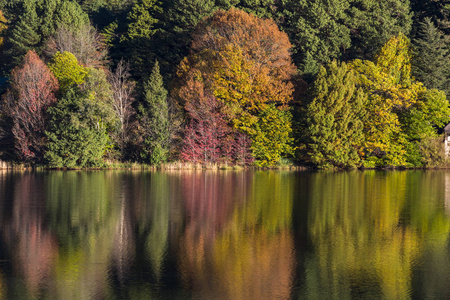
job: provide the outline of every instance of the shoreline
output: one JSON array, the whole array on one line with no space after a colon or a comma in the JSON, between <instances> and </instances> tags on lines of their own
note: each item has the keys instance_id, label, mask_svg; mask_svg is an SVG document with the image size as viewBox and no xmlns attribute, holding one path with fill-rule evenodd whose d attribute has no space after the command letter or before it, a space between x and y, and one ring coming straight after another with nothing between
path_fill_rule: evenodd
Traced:
<instances>
[{"instance_id":1,"label":"shoreline","mask_svg":"<svg viewBox=\"0 0 450 300\"><path fill-rule=\"evenodd\" d=\"M114 162L102 167L78 168L56 168L43 165L8 163L0 160L0 170L23 171L31 171L35 170L50 171L80 171L115 170L154 171L168 171L172 170L177 171L189 170L206 171L220 171L257 170L290 170L294 171L303 170L312 170L312 168L304 166L297 166L293 165L270 167L246 166L219 164L212 164L208 165L187 163L180 162L168 163L157 166L153 166L139 163L124 163Z\"/></svg>"},{"instance_id":2,"label":"shoreline","mask_svg":"<svg viewBox=\"0 0 450 300\"><path fill-rule=\"evenodd\" d=\"M178 162L168 163L157 166L153 166L139 163L130 163L110 162L105 166L101 167L79 168L55 168L42 165L25 164L20 164L2 161L0 159L0 170L3 171L93 171L116 170L149 171L229 171L252 170L273 170L296 171L325 171L338 172L355 170L364 171L368 170L391 171L414 170L445 170L450 169L450 165L446 166L430 167L383 167L367 168L363 167L348 169L320 169L309 166L296 165L292 165L269 167L247 166L219 164L212 164L208 165L188 163Z\"/></svg>"}]
</instances>

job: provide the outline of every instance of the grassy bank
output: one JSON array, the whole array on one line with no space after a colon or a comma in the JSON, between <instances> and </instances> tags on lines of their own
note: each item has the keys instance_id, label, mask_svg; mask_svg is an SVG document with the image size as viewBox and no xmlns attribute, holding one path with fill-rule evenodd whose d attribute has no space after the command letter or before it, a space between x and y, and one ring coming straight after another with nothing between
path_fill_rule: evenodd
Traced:
<instances>
[{"instance_id":1,"label":"grassy bank","mask_svg":"<svg viewBox=\"0 0 450 300\"><path fill-rule=\"evenodd\" d=\"M0 161L0 169L5 170L233 170L256 169L260 170L271 169L278 170L276 169L285 170L304 170L309 168L302 166L296 166L293 164L285 164L269 168L262 168L254 166L245 166L225 164L197 164L182 162L175 162L167 163L156 166L132 162L124 162L106 161L104 166L92 168L51 168L45 165L20 163L8 162Z\"/></svg>"}]
</instances>

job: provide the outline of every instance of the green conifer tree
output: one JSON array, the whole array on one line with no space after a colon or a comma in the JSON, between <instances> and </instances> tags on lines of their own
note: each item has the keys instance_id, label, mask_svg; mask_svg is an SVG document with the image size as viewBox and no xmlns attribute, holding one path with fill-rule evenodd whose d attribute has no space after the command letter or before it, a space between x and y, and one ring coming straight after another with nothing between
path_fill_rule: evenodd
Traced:
<instances>
[{"instance_id":1,"label":"green conifer tree","mask_svg":"<svg viewBox=\"0 0 450 300\"><path fill-rule=\"evenodd\" d=\"M345 14L343 22L350 29L351 35L351 48L345 51L342 58L349 59L372 59L376 53L392 36L402 33L408 36L410 32L412 23L412 14L410 11L410 0L385 0L381 1L375 0L351 0L349 9Z\"/></svg>"},{"instance_id":2,"label":"green conifer tree","mask_svg":"<svg viewBox=\"0 0 450 300\"><path fill-rule=\"evenodd\" d=\"M144 97L143 102L139 105L138 110L140 117L141 128L143 129L143 145L141 153L141 158L143 161L152 165L157 165L166 161L168 153L169 131L169 117L167 99L168 92L163 85L163 79L160 73L159 63L156 61L151 74L144 86Z\"/></svg>"},{"instance_id":3,"label":"green conifer tree","mask_svg":"<svg viewBox=\"0 0 450 300\"><path fill-rule=\"evenodd\" d=\"M431 19L427 17L420 23L420 27L417 34L417 38L413 40L414 50L414 57L412 63L412 67L413 75L428 88L433 89L437 89L445 91L447 95L450 95L450 83L449 79L450 71L450 55L448 45L448 41L440 30L436 27Z\"/></svg>"},{"instance_id":4,"label":"green conifer tree","mask_svg":"<svg viewBox=\"0 0 450 300\"><path fill-rule=\"evenodd\" d=\"M108 141L108 137L105 126L100 126L91 120L93 119L92 113L93 109L87 95L85 95L76 88L70 88L62 99L57 102L56 105L48 109L49 122L46 134L48 142L45 158L50 167L97 167L103 164L102 158L105 152Z\"/></svg>"},{"instance_id":5,"label":"green conifer tree","mask_svg":"<svg viewBox=\"0 0 450 300\"><path fill-rule=\"evenodd\" d=\"M307 107L306 115L308 128L309 148L309 154L313 163L320 168L349 167L357 167L360 163L360 159L358 151L364 141L363 126L364 105L367 98L363 91L355 86L356 81L354 73L345 63L340 63L333 61L326 68L322 66L312 88L311 94L312 100Z\"/></svg>"},{"instance_id":6,"label":"green conifer tree","mask_svg":"<svg viewBox=\"0 0 450 300\"><path fill-rule=\"evenodd\" d=\"M339 58L343 50L350 48L351 43L350 34L350 29L343 24L343 20L345 17L345 12L350 8L350 4L348 0L344 1L336 0L327 1L321 0L283 0L278 4L279 16L279 22L284 31L288 34L293 46L293 58L294 62L300 69L302 73L310 77L319 70L319 64L328 63L334 58Z\"/></svg>"},{"instance_id":7,"label":"green conifer tree","mask_svg":"<svg viewBox=\"0 0 450 300\"><path fill-rule=\"evenodd\" d=\"M137 77L144 78L149 75L148 70L148 65L155 59L154 48L154 44L156 44L154 36L160 29L160 17L162 13L161 3L157 0L137 0L128 15L128 28L126 34L122 37L122 42L125 47L126 51L127 60L131 62L133 74Z\"/></svg>"}]
</instances>

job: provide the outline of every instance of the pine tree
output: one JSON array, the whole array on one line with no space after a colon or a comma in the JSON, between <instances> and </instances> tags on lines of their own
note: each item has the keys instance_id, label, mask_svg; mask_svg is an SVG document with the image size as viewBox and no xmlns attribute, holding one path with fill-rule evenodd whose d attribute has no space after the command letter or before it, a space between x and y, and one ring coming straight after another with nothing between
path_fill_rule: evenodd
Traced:
<instances>
[{"instance_id":1,"label":"pine tree","mask_svg":"<svg viewBox=\"0 0 450 300\"><path fill-rule=\"evenodd\" d=\"M128 29L121 42L124 42L128 58L132 65L133 74L134 76L144 78L149 75L148 71L148 67L151 61L155 59L154 49L153 49L155 41L154 35L159 31L160 16L162 13L161 3L157 0L137 0L128 15Z\"/></svg>"},{"instance_id":2,"label":"pine tree","mask_svg":"<svg viewBox=\"0 0 450 300\"><path fill-rule=\"evenodd\" d=\"M158 61L156 61L151 74L144 86L144 100L138 108L141 126L143 130L143 148L141 153L141 157L144 162L156 165L165 162L167 159L168 154L169 132L169 118L167 98L167 91L163 85L163 79L161 75Z\"/></svg>"},{"instance_id":3,"label":"pine tree","mask_svg":"<svg viewBox=\"0 0 450 300\"><path fill-rule=\"evenodd\" d=\"M450 54L448 46L448 41L441 31L436 27L431 19L427 17L420 23L420 27L417 34L417 38L413 40L414 50L414 58L412 62L412 67L413 75L429 89L437 89L445 91L447 95L450 95L450 83L449 79L450 71Z\"/></svg>"},{"instance_id":4,"label":"pine tree","mask_svg":"<svg viewBox=\"0 0 450 300\"><path fill-rule=\"evenodd\" d=\"M66 94L52 107L48 109L49 118L49 122L46 134L48 142L45 158L50 167L97 167L103 164L102 156L103 158L108 140L105 126L98 127L92 120L93 118L92 113L93 109L87 95L84 94L76 87L68 89Z\"/></svg>"},{"instance_id":5,"label":"pine tree","mask_svg":"<svg viewBox=\"0 0 450 300\"><path fill-rule=\"evenodd\" d=\"M320 64L327 63L334 58L339 58L343 50L350 48L351 43L350 34L350 29L343 24L345 13L350 7L349 1L333 0L329 1L319 0L282 0L278 7L280 18L281 27L289 36L290 40L293 44L293 60L303 73L308 76L315 75L314 72L318 71Z\"/></svg>"},{"instance_id":6,"label":"pine tree","mask_svg":"<svg viewBox=\"0 0 450 300\"><path fill-rule=\"evenodd\" d=\"M213 0L176 0L164 19L164 23L167 24L158 35L158 45L154 50L166 74L170 75L183 58L189 54L189 47L192 41L192 34L196 26L203 18L212 14L217 8Z\"/></svg>"},{"instance_id":7,"label":"pine tree","mask_svg":"<svg viewBox=\"0 0 450 300\"><path fill-rule=\"evenodd\" d=\"M313 163L321 168L346 167L354 167L359 165L360 161L358 150L364 142L362 115L366 97L362 90L358 89L355 85L356 81L354 73L346 64L333 61L327 68L321 67L318 75L311 92L312 100L307 107L307 119L309 143L309 154Z\"/></svg>"},{"instance_id":8,"label":"pine tree","mask_svg":"<svg viewBox=\"0 0 450 300\"><path fill-rule=\"evenodd\" d=\"M343 22L350 29L351 35L351 48L345 51L342 57L346 59L353 59L357 58L364 59L372 59L378 50L393 36L402 33L409 36L412 23L412 14L410 11L410 5L409 0L385 0L381 1L375 0L350 0L351 7L345 14Z\"/></svg>"}]
</instances>

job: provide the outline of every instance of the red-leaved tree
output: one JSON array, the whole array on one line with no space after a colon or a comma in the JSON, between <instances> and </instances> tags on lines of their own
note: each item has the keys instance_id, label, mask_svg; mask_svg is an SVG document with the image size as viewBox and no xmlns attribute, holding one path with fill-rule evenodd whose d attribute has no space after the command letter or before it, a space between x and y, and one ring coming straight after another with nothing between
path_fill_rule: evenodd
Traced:
<instances>
[{"instance_id":1,"label":"red-leaved tree","mask_svg":"<svg viewBox=\"0 0 450 300\"><path fill-rule=\"evenodd\" d=\"M230 129L220 111L220 104L214 96L207 95L203 95L194 102L188 102L185 108L190 118L190 122L185 131L185 137L182 150L180 154L184 160L196 163L200 162L204 164L211 163L218 163L222 158L223 154L221 150L226 138L230 133Z\"/></svg>"},{"instance_id":2,"label":"red-leaved tree","mask_svg":"<svg viewBox=\"0 0 450 300\"><path fill-rule=\"evenodd\" d=\"M42 157L44 144L45 116L46 109L56 101L55 93L58 89L58 82L52 73L35 52L30 50L26 55L20 65L12 70L10 78L10 87L4 96L6 103L6 112L12 121L12 133L14 140L14 145L16 153L19 159L26 161L34 161L38 160Z\"/></svg>"},{"instance_id":3,"label":"red-leaved tree","mask_svg":"<svg viewBox=\"0 0 450 300\"><path fill-rule=\"evenodd\" d=\"M179 90L179 97L183 100L185 109L189 122L184 131L184 135L182 147L180 154L182 159L189 162L206 164L211 163L235 163L241 165L250 165L254 160L250 146L252 141L247 134L241 133L234 129L228 121L227 115L224 111L230 110L223 103L213 96L205 89L203 80L199 80L198 72L194 70L190 75L184 85Z\"/></svg>"}]
</instances>

